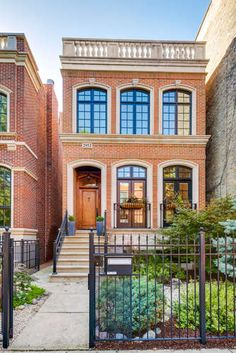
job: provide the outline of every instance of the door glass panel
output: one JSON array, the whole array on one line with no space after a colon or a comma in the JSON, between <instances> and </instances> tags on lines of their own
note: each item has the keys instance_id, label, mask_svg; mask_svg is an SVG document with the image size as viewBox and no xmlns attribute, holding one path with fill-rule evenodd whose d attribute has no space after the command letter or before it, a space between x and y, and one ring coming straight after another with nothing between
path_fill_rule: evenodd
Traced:
<instances>
[{"instance_id":1,"label":"door glass panel","mask_svg":"<svg viewBox=\"0 0 236 353\"><path fill-rule=\"evenodd\" d=\"M134 209L133 212L133 221L135 225L143 225L144 219L144 209L142 208L140 209Z\"/></svg>"},{"instance_id":2,"label":"door glass panel","mask_svg":"<svg viewBox=\"0 0 236 353\"><path fill-rule=\"evenodd\" d=\"M165 182L164 185L164 193L165 211L165 222L167 223L171 223L173 220L175 212L175 207L174 203L175 197L175 190L174 183L172 182Z\"/></svg>"},{"instance_id":3,"label":"door glass panel","mask_svg":"<svg viewBox=\"0 0 236 353\"><path fill-rule=\"evenodd\" d=\"M129 182L120 182L120 203L121 203L128 199L129 197Z\"/></svg>"},{"instance_id":4,"label":"door glass panel","mask_svg":"<svg viewBox=\"0 0 236 353\"><path fill-rule=\"evenodd\" d=\"M179 183L179 194L181 197L181 198L186 206L189 206L189 187L188 183Z\"/></svg>"},{"instance_id":5,"label":"door glass panel","mask_svg":"<svg viewBox=\"0 0 236 353\"><path fill-rule=\"evenodd\" d=\"M134 196L138 198L139 199L143 199L144 195L144 186L143 182L133 182L133 192Z\"/></svg>"}]
</instances>

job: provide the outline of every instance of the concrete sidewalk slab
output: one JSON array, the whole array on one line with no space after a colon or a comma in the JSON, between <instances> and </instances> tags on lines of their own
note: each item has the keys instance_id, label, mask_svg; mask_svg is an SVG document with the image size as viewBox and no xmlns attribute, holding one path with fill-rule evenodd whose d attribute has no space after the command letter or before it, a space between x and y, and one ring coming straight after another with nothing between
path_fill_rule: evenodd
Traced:
<instances>
[{"instance_id":1,"label":"concrete sidewalk slab","mask_svg":"<svg viewBox=\"0 0 236 353\"><path fill-rule=\"evenodd\" d=\"M9 348L15 351L34 351L51 350L55 351L66 350L88 349L89 332L88 311L88 297L87 280L83 280L77 283L49 283L49 275L51 272L51 268L47 268L35 274L36 284L44 288L52 294L49 297L37 313L32 318L17 338L13 340L12 344Z\"/></svg>"}]
</instances>

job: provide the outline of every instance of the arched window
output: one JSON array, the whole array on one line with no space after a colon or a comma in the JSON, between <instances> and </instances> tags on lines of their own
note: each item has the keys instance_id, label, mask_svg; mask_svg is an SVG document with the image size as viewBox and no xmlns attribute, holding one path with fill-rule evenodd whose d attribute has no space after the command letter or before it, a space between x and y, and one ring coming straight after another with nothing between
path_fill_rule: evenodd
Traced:
<instances>
[{"instance_id":1,"label":"arched window","mask_svg":"<svg viewBox=\"0 0 236 353\"><path fill-rule=\"evenodd\" d=\"M138 166L124 166L117 169L117 182L118 198L118 202L115 206L117 211L117 224L118 228L145 228L147 223L146 216L146 212L147 210L145 201L146 197L146 187L147 189L146 180L146 168Z\"/></svg>"},{"instance_id":2,"label":"arched window","mask_svg":"<svg viewBox=\"0 0 236 353\"><path fill-rule=\"evenodd\" d=\"M163 106L162 113L163 111L162 124L162 133L165 135L192 135L192 130L191 121L192 109L191 104L192 106L191 92L183 90L168 90L163 93Z\"/></svg>"},{"instance_id":3,"label":"arched window","mask_svg":"<svg viewBox=\"0 0 236 353\"><path fill-rule=\"evenodd\" d=\"M146 135L150 133L150 96L148 92L143 90L138 89L133 90L126 90L121 92L120 103L120 134L135 134Z\"/></svg>"},{"instance_id":4,"label":"arched window","mask_svg":"<svg viewBox=\"0 0 236 353\"><path fill-rule=\"evenodd\" d=\"M169 225L172 221L175 213L176 207L176 202L179 197L186 207L192 207L192 169L188 167L182 166L170 166L163 169L163 191L164 221L164 225Z\"/></svg>"},{"instance_id":5,"label":"arched window","mask_svg":"<svg viewBox=\"0 0 236 353\"><path fill-rule=\"evenodd\" d=\"M0 166L0 227L10 226L11 224L11 171L8 169L4 167Z\"/></svg>"},{"instance_id":6,"label":"arched window","mask_svg":"<svg viewBox=\"0 0 236 353\"><path fill-rule=\"evenodd\" d=\"M7 107L7 95L1 92L0 93L0 132L6 132L7 130L7 114L8 116Z\"/></svg>"},{"instance_id":7,"label":"arched window","mask_svg":"<svg viewBox=\"0 0 236 353\"><path fill-rule=\"evenodd\" d=\"M97 88L93 88L89 89L77 90L77 132L81 133L85 133L106 134L107 132L107 93L105 90Z\"/></svg>"}]
</instances>

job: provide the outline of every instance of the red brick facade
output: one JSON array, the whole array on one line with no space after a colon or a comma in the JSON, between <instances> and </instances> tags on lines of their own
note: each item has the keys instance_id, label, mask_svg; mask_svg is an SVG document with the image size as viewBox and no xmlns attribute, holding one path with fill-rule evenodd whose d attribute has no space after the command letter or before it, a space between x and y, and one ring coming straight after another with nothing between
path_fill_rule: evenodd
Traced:
<instances>
[{"instance_id":1,"label":"red brick facade","mask_svg":"<svg viewBox=\"0 0 236 353\"><path fill-rule=\"evenodd\" d=\"M57 101L52 84L43 85L38 74L36 65L26 39L23 35L10 36L15 42L15 48L1 48L0 53L0 92L8 93L9 107L8 115L9 123L9 131L0 133L0 165L11 169L11 191L12 195L11 210L11 227L13 236L28 239L39 238L41 247L41 261L43 262L51 258L52 252L52 243L61 219L61 196L60 154L58 132L58 114ZM5 35L6 41L10 37Z\"/></svg>"},{"instance_id":2,"label":"red brick facade","mask_svg":"<svg viewBox=\"0 0 236 353\"><path fill-rule=\"evenodd\" d=\"M66 54L61 58L63 83L63 103L64 107L61 138L63 146L63 210L69 208L69 213L75 212L76 207L75 192L75 175L68 180L70 172L78 166L94 165L99 167L99 162L105 169L106 196L103 209L107 209L107 221L109 230L113 228L113 204L116 199L114 191L116 180L114 180L114 168L118 165L127 165L130 160L134 164L150 167L151 193L152 202L151 209L152 224L151 228L155 229L160 226L160 201L159 184L161 165L172 160L172 165L178 165L185 162L197 170L195 183L193 186L197 207L201 209L205 204L205 150L208 137L205 134L205 75L204 70L199 71L195 70L194 65L186 70L178 70L173 65L172 69L168 68L166 72L155 70L147 72L136 62L136 69L117 70L112 64L125 65L112 57L107 65L107 70L98 66L99 59L102 65L104 58L92 57L91 51L87 62L78 56L70 42L79 43L79 39L65 39L64 50ZM187 90L191 88L195 95L194 106L196 114L196 131L195 136L184 136L182 140L180 136L163 136L159 128L161 116L160 109L161 104L160 99L160 91L165 87L181 87ZM119 90L123 87L138 88L143 87L152 92L153 118L153 132L147 136L120 135L117 129L117 119L120 119L118 107L120 103ZM75 128L76 122L76 101L75 92L81 87L103 87L107 90L111 107L107 117L110 121L110 130L107 135L84 134L76 134ZM83 143L90 143L92 148L84 148ZM86 40L81 46L82 50L87 44ZM66 53L71 50L71 57ZM72 203L71 199L72 192L74 196ZM96 42L91 44L99 46Z\"/></svg>"}]
</instances>

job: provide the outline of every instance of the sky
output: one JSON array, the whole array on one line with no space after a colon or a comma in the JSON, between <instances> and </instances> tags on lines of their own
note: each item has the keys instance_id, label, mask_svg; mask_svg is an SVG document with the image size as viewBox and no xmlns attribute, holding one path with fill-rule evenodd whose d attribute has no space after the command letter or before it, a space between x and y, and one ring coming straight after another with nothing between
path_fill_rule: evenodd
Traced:
<instances>
[{"instance_id":1,"label":"sky","mask_svg":"<svg viewBox=\"0 0 236 353\"><path fill-rule=\"evenodd\" d=\"M59 56L62 52L62 37L138 39L169 40L194 40L199 27L210 0L94 0L0 0L1 17L0 22L0 32L25 33L39 68L39 73L44 83L49 78L54 80L56 93L59 101L60 111L62 108L62 86Z\"/></svg>"}]
</instances>

